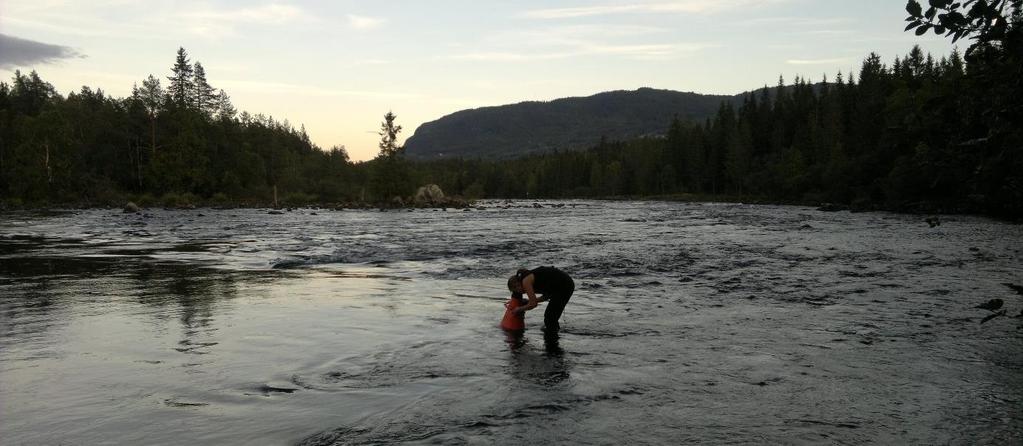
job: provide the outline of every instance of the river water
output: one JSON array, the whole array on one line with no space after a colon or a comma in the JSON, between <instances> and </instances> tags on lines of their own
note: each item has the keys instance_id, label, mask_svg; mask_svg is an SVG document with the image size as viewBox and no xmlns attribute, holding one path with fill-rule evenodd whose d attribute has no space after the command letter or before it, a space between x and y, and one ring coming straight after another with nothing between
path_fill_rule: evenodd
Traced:
<instances>
[{"instance_id":1,"label":"river water","mask_svg":"<svg viewBox=\"0 0 1023 446\"><path fill-rule=\"evenodd\" d=\"M825 213L803 207L631 202L484 202L484 210L336 211L304 209L273 216L262 210L149 210L139 216L106 210L0 213L0 438L5 445L28 444L670 444L687 442L721 444L1021 444L1023 437L1023 319L1000 317L980 325L988 311L973 306L1000 297L1009 317L1023 310L1023 299L1003 283L1023 284L1023 227L976 217L946 216L932 229L921 217L880 213ZM504 282L518 267L556 265L573 275L578 288L564 314L560 339L543 339L542 309L528 313L524 337L508 336L497 327L508 295Z\"/></svg>"}]
</instances>

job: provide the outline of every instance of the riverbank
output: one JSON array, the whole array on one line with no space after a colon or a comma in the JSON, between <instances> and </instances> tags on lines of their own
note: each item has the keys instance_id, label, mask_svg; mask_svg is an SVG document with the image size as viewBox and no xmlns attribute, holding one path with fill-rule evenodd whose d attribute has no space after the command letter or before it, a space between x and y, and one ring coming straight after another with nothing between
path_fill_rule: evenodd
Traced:
<instances>
[{"instance_id":1,"label":"riverbank","mask_svg":"<svg viewBox=\"0 0 1023 446\"><path fill-rule=\"evenodd\" d=\"M781 199L751 195L709 194L666 194L647 196L617 197L612 199L643 201L662 201L688 203L737 203L767 205L786 205L814 207L823 212L888 212L913 215L970 215L988 217L1008 222L1023 223L1023 217L989 212L979 204L966 202L952 203L929 201L910 201L887 203L860 201L849 203L835 203L818 200Z\"/></svg>"}]
</instances>

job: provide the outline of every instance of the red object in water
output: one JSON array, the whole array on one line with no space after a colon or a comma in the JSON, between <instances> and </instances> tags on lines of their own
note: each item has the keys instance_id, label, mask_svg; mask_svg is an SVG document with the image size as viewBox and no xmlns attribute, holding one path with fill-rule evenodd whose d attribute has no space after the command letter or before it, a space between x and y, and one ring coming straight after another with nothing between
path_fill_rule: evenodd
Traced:
<instances>
[{"instance_id":1,"label":"red object in water","mask_svg":"<svg viewBox=\"0 0 1023 446\"><path fill-rule=\"evenodd\" d=\"M517 297L512 297L505 305L506 311L500 325L503 330L525 330L524 313L516 314L513 310L521 306L525 305L526 302L520 301Z\"/></svg>"}]
</instances>

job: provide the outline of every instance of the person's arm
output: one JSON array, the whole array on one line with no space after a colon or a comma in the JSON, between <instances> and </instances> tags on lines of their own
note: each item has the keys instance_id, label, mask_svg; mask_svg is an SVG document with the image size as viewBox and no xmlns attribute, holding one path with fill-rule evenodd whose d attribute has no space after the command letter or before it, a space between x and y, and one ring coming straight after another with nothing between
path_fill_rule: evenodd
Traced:
<instances>
[{"instance_id":1,"label":"person's arm","mask_svg":"<svg viewBox=\"0 0 1023 446\"><path fill-rule=\"evenodd\" d=\"M538 299L533 288L534 280L534 275L531 274L522 279L522 284L523 290L528 297L528 301L526 305L513 310L521 314L538 306L540 299Z\"/></svg>"}]
</instances>

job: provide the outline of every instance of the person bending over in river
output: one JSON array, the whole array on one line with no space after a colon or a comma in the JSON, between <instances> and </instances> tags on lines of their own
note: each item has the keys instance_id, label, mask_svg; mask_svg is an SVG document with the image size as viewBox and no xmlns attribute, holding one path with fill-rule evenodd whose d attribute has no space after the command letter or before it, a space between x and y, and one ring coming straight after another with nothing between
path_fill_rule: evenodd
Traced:
<instances>
[{"instance_id":1,"label":"person bending over in river","mask_svg":"<svg viewBox=\"0 0 1023 446\"><path fill-rule=\"evenodd\" d=\"M568 274L554 267L545 266L530 270L522 269L508 279L508 288L512 293L525 294L528 298L528 303L513 310L519 313L523 313L537 307L540 302L549 301L544 314L544 331L549 335L557 334L560 328L559 320L575 288L574 282ZM541 294L540 298L536 297L537 292Z\"/></svg>"}]
</instances>

